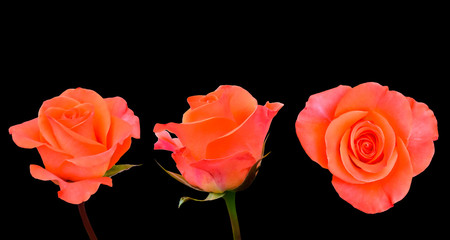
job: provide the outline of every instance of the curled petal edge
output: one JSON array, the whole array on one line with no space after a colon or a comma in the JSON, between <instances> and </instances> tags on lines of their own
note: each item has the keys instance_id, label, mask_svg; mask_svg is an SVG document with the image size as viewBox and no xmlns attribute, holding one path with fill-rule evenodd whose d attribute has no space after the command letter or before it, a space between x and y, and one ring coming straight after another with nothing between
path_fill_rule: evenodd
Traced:
<instances>
[{"instance_id":1,"label":"curled petal edge","mask_svg":"<svg viewBox=\"0 0 450 240\"><path fill-rule=\"evenodd\" d=\"M112 179L108 177L102 177L90 179L83 180L74 182L67 182L52 173L41 167L37 165L32 164L30 167L30 172L33 177L40 180L47 181L51 181L60 186L60 191L58 191L58 197L63 200L69 203L74 204L79 204L88 200L98 189L101 183L102 184L112 187Z\"/></svg>"}]
</instances>

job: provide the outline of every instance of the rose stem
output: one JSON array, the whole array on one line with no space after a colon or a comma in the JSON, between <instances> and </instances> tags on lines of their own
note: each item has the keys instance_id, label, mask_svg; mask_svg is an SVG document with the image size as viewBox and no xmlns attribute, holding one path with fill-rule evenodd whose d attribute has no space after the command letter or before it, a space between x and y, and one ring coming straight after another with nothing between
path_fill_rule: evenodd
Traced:
<instances>
[{"instance_id":1,"label":"rose stem","mask_svg":"<svg viewBox=\"0 0 450 240\"><path fill-rule=\"evenodd\" d=\"M228 191L230 192L227 192L223 198L224 198L226 204L230 219L232 227L233 235L233 239L236 240L241 240L240 230L236 209L235 198L236 192Z\"/></svg>"},{"instance_id":2,"label":"rose stem","mask_svg":"<svg viewBox=\"0 0 450 240\"><path fill-rule=\"evenodd\" d=\"M79 212L84 226L90 239L91 240L97 240L97 238L88 218L85 207L85 203L84 202L80 204L79 203L78 208Z\"/></svg>"}]
</instances>

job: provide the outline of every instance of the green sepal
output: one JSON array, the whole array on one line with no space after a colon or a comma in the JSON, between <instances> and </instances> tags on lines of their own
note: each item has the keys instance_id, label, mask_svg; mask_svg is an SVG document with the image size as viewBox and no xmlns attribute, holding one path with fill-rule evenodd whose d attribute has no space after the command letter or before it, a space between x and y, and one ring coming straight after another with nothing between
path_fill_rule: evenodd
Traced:
<instances>
[{"instance_id":1,"label":"green sepal","mask_svg":"<svg viewBox=\"0 0 450 240\"><path fill-rule=\"evenodd\" d=\"M190 200L202 202L208 201L212 201L223 197L225 195L225 191L224 193L209 193L209 194L205 199L201 200L202 199L197 199L189 197L184 197L180 198L179 205L178 203L178 208L180 208L183 203Z\"/></svg>"},{"instance_id":2,"label":"green sepal","mask_svg":"<svg viewBox=\"0 0 450 240\"><path fill-rule=\"evenodd\" d=\"M119 165L115 165L108 170L104 175L104 177L111 177L118 174L119 173L128 170L133 167L137 166L141 166L142 164L135 165L129 164L117 164Z\"/></svg>"},{"instance_id":3,"label":"green sepal","mask_svg":"<svg viewBox=\"0 0 450 240\"><path fill-rule=\"evenodd\" d=\"M187 182L187 180L180 174L172 172L167 170L158 163L159 162L155 160L155 161L158 165L160 167L169 175L176 180L181 183L195 190L203 192L205 192L199 188L196 187Z\"/></svg>"}]
</instances>

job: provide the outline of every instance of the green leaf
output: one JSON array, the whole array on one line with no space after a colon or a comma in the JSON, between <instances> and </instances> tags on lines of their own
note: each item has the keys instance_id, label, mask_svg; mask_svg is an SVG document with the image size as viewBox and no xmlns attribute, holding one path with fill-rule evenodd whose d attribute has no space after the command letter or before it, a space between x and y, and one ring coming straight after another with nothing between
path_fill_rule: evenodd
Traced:
<instances>
[{"instance_id":1,"label":"green leaf","mask_svg":"<svg viewBox=\"0 0 450 240\"><path fill-rule=\"evenodd\" d=\"M180 198L178 208L182 207L180 206L187 201L191 200L196 201L203 202L208 201L212 201L221 198L225 195L225 191L224 193L209 193L209 194L206 198L202 200L189 197L184 197Z\"/></svg>"},{"instance_id":2,"label":"green leaf","mask_svg":"<svg viewBox=\"0 0 450 240\"><path fill-rule=\"evenodd\" d=\"M119 165L115 165L108 170L104 175L104 177L111 177L118 174L119 173L128 170L133 167L137 166L141 166L142 164L135 165L129 164L117 164Z\"/></svg>"},{"instance_id":3,"label":"green leaf","mask_svg":"<svg viewBox=\"0 0 450 240\"><path fill-rule=\"evenodd\" d=\"M187 182L185 178L181 175L180 174L169 171L164 168L155 160L155 161L159 166L160 167L168 174L173 178L183 184L195 190L203 192L205 192L199 188L196 187Z\"/></svg>"}]
</instances>

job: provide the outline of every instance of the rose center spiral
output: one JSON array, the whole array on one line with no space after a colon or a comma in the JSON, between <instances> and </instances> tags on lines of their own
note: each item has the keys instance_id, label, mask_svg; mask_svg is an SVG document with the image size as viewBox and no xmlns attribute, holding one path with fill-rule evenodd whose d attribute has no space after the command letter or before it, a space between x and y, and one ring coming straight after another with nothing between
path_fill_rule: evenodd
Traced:
<instances>
[{"instance_id":1,"label":"rose center spiral","mask_svg":"<svg viewBox=\"0 0 450 240\"><path fill-rule=\"evenodd\" d=\"M375 163L379 161L382 151L384 144L384 136L382 130L376 125L369 121L362 121L354 125L352 130L350 140L350 144L353 155L363 162L368 163Z\"/></svg>"}]
</instances>

